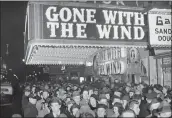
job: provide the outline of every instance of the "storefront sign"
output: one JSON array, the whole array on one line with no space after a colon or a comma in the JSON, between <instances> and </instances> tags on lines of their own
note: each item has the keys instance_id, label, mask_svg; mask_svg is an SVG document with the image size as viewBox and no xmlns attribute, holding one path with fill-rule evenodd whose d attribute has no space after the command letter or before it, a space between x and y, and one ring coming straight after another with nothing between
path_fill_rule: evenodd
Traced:
<instances>
[{"instance_id":1,"label":"storefront sign","mask_svg":"<svg viewBox=\"0 0 172 118\"><path fill-rule=\"evenodd\" d=\"M172 36L172 28L171 24L172 26L171 19L171 10L163 10L163 11L159 9L158 10L154 10L150 11L148 16L149 22L149 29L150 41L150 45L158 45L171 46Z\"/></svg>"},{"instance_id":2,"label":"storefront sign","mask_svg":"<svg viewBox=\"0 0 172 118\"><path fill-rule=\"evenodd\" d=\"M143 28L145 25L145 16L141 12L121 11L113 10L111 9L93 8L68 7L55 5L49 6L51 5L44 5L43 8L43 39L87 39L103 40L101 39L110 40L131 41L131 40L140 41L145 41L145 32Z\"/></svg>"}]
</instances>

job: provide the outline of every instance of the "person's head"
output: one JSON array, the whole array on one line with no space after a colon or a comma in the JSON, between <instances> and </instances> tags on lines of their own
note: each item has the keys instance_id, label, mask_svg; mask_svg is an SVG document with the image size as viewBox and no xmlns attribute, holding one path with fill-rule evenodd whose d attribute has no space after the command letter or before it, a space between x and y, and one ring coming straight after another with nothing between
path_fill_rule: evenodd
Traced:
<instances>
[{"instance_id":1,"label":"person's head","mask_svg":"<svg viewBox=\"0 0 172 118\"><path fill-rule=\"evenodd\" d=\"M24 94L26 95L24 96L29 96L30 92L30 90L29 89L25 89Z\"/></svg>"},{"instance_id":2,"label":"person's head","mask_svg":"<svg viewBox=\"0 0 172 118\"><path fill-rule=\"evenodd\" d=\"M162 94L167 94L168 88L167 86L164 86L162 92L164 93Z\"/></svg>"},{"instance_id":3,"label":"person's head","mask_svg":"<svg viewBox=\"0 0 172 118\"><path fill-rule=\"evenodd\" d=\"M70 113L71 112L73 116L77 116L76 115L80 108L79 105L75 104L73 104L70 109Z\"/></svg>"},{"instance_id":4,"label":"person's head","mask_svg":"<svg viewBox=\"0 0 172 118\"><path fill-rule=\"evenodd\" d=\"M153 111L155 108L155 110L159 108L160 104L160 100L159 102L157 98L156 98L152 100L150 106L150 111Z\"/></svg>"},{"instance_id":5,"label":"person's head","mask_svg":"<svg viewBox=\"0 0 172 118\"><path fill-rule=\"evenodd\" d=\"M105 95L106 94L100 94L99 97L99 102L98 100L99 104L101 104L108 105L108 101Z\"/></svg>"},{"instance_id":6,"label":"person's head","mask_svg":"<svg viewBox=\"0 0 172 118\"><path fill-rule=\"evenodd\" d=\"M165 96L164 100L165 100L170 104L172 101L172 96L168 94L168 95Z\"/></svg>"},{"instance_id":7,"label":"person's head","mask_svg":"<svg viewBox=\"0 0 172 118\"><path fill-rule=\"evenodd\" d=\"M106 93L105 95L108 100L110 100L110 93Z\"/></svg>"},{"instance_id":8,"label":"person's head","mask_svg":"<svg viewBox=\"0 0 172 118\"><path fill-rule=\"evenodd\" d=\"M140 110L139 106L139 102L135 100L133 100L129 102L129 109L133 110L137 116L139 114Z\"/></svg>"},{"instance_id":9,"label":"person's head","mask_svg":"<svg viewBox=\"0 0 172 118\"><path fill-rule=\"evenodd\" d=\"M146 99L147 103L151 103L151 102L155 97L156 99L156 95L152 93L148 93L147 95L146 93Z\"/></svg>"},{"instance_id":10,"label":"person's head","mask_svg":"<svg viewBox=\"0 0 172 118\"><path fill-rule=\"evenodd\" d=\"M128 102L130 99L128 95L124 95L122 98L122 102L121 100L124 110L125 109L128 103Z\"/></svg>"},{"instance_id":11,"label":"person's head","mask_svg":"<svg viewBox=\"0 0 172 118\"><path fill-rule=\"evenodd\" d=\"M133 97L133 99L138 101L139 103L140 105L141 103L142 96L139 94L135 94Z\"/></svg>"},{"instance_id":12,"label":"person's head","mask_svg":"<svg viewBox=\"0 0 172 118\"><path fill-rule=\"evenodd\" d=\"M49 105L53 113L59 113L61 106L62 103L61 102L59 98L55 97L54 97L50 100Z\"/></svg>"},{"instance_id":13,"label":"person's head","mask_svg":"<svg viewBox=\"0 0 172 118\"><path fill-rule=\"evenodd\" d=\"M130 91L129 93L129 97L132 98L134 95L134 91Z\"/></svg>"},{"instance_id":14,"label":"person's head","mask_svg":"<svg viewBox=\"0 0 172 118\"><path fill-rule=\"evenodd\" d=\"M136 116L133 110L127 110L123 112L122 113L120 118L128 118L126 117L131 118L136 118Z\"/></svg>"},{"instance_id":15,"label":"person's head","mask_svg":"<svg viewBox=\"0 0 172 118\"><path fill-rule=\"evenodd\" d=\"M83 99L89 99L89 91L85 89L84 89L82 93L83 97Z\"/></svg>"},{"instance_id":16,"label":"person's head","mask_svg":"<svg viewBox=\"0 0 172 118\"><path fill-rule=\"evenodd\" d=\"M118 118L119 114L120 116L123 111L124 110L122 104L120 103L115 103L113 106L113 111Z\"/></svg>"},{"instance_id":17,"label":"person's head","mask_svg":"<svg viewBox=\"0 0 172 118\"><path fill-rule=\"evenodd\" d=\"M47 99L49 96L49 95L48 91L43 91L42 93L42 97L43 99Z\"/></svg>"},{"instance_id":18,"label":"person's head","mask_svg":"<svg viewBox=\"0 0 172 118\"><path fill-rule=\"evenodd\" d=\"M160 118L162 117L167 118L168 118L172 117L172 111L170 107L171 106L165 106L160 110L159 115Z\"/></svg>"},{"instance_id":19,"label":"person's head","mask_svg":"<svg viewBox=\"0 0 172 118\"><path fill-rule=\"evenodd\" d=\"M97 116L100 117L104 117L106 114L106 110L107 106L103 104L99 104L97 108Z\"/></svg>"},{"instance_id":20,"label":"person's head","mask_svg":"<svg viewBox=\"0 0 172 118\"><path fill-rule=\"evenodd\" d=\"M14 114L13 113L12 118L21 118L23 117L19 114Z\"/></svg>"},{"instance_id":21,"label":"person's head","mask_svg":"<svg viewBox=\"0 0 172 118\"><path fill-rule=\"evenodd\" d=\"M89 89L89 98L93 93L93 89Z\"/></svg>"},{"instance_id":22,"label":"person's head","mask_svg":"<svg viewBox=\"0 0 172 118\"><path fill-rule=\"evenodd\" d=\"M36 96L37 95L31 94L27 97L29 97L29 102L32 104L36 104L37 101Z\"/></svg>"},{"instance_id":23,"label":"person's head","mask_svg":"<svg viewBox=\"0 0 172 118\"><path fill-rule=\"evenodd\" d=\"M113 105L118 102L119 103L121 103L121 100L119 96L114 95L113 98L112 105Z\"/></svg>"},{"instance_id":24,"label":"person's head","mask_svg":"<svg viewBox=\"0 0 172 118\"><path fill-rule=\"evenodd\" d=\"M74 104L76 103L72 100L71 100L66 103L67 109L70 113L70 110L73 104Z\"/></svg>"},{"instance_id":25,"label":"person's head","mask_svg":"<svg viewBox=\"0 0 172 118\"><path fill-rule=\"evenodd\" d=\"M57 88L55 91L55 97L59 97L60 92L59 91Z\"/></svg>"},{"instance_id":26,"label":"person's head","mask_svg":"<svg viewBox=\"0 0 172 118\"><path fill-rule=\"evenodd\" d=\"M33 85L31 90L34 94L35 93L36 87L36 85Z\"/></svg>"},{"instance_id":27,"label":"person's head","mask_svg":"<svg viewBox=\"0 0 172 118\"><path fill-rule=\"evenodd\" d=\"M68 91L70 91L71 87L70 89L70 86L67 86L66 89Z\"/></svg>"},{"instance_id":28,"label":"person's head","mask_svg":"<svg viewBox=\"0 0 172 118\"><path fill-rule=\"evenodd\" d=\"M77 85L74 85L73 88L74 91L77 90L78 86L77 88Z\"/></svg>"},{"instance_id":29,"label":"person's head","mask_svg":"<svg viewBox=\"0 0 172 118\"><path fill-rule=\"evenodd\" d=\"M89 102L91 106L95 108L97 106L97 102L98 96L94 94L93 93L90 97Z\"/></svg>"},{"instance_id":30,"label":"person's head","mask_svg":"<svg viewBox=\"0 0 172 118\"><path fill-rule=\"evenodd\" d=\"M115 83L119 83L120 82L119 79L115 79Z\"/></svg>"},{"instance_id":31,"label":"person's head","mask_svg":"<svg viewBox=\"0 0 172 118\"><path fill-rule=\"evenodd\" d=\"M74 102L75 100L75 103L79 104L80 100L80 96L79 92L75 91L75 93L74 91L72 95L73 97Z\"/></svg>"},{"instance_id":32,"label":"person's head","mask_svg":"<svg viewBox=\"0 0 172 118\"><path fill-rule=\"evenodd\" d=\"M97 95L99 94L99 93L97 89L96 89L92 92Z\"/></svg>"},{"instance_id":33,"label":"person's head","mask_svg":"<svg viewBox=\"0 0 172 118\"><path fill-rule=\"evenodd\" d=\"M125 89L127 93L131 90L131 87L127 86L126 87Z\"/></svg>"}]
</instances>

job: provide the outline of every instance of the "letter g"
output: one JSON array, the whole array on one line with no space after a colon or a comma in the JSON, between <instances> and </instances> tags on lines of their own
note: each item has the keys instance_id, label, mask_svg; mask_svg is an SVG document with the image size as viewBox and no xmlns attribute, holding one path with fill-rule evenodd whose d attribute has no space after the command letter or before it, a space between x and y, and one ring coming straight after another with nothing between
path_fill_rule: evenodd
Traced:
<instances>
[{"instance_id":1,"label":"letter g","mask_svg":"<svg viewBox=\"0 0 172 118\"><path fill-rule=\"evenodd\" d=\"M51 18L51 12L56 12L57 10L57 8L55 7L49 7L46 11L45 16L46 14L46 18L50 21L58 21L58 18L59 14L55 14L53 13Z\"/></svg>"}]
</instances>

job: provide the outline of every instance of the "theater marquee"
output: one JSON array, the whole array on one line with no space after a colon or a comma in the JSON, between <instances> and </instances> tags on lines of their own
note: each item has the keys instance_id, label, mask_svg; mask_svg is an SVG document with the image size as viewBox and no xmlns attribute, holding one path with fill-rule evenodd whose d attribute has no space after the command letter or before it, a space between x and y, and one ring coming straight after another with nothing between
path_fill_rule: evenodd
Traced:
<instances>
[{"instance_id":1,"label":"theater marquee","mask_svg":"<svg viewBox=\"0 0 172 118\"><path fill-rule=\"evenodd\" d=\"M25 63L27 64L42 65L40 64L49 65L84 65L88 62L92 63L95 54L107 48L121 49L122 48L129 48L133 47L138 48L146 48L148 36L146 26L147 28L147 16L142 13L143 8L129 7L117 5L97 4L75 2L49 1L35 2L33 1L28 3L26 22L27 22L27 30L25 33ZM125 67L123 61L117 61L113 64L115 68L112 68L111 71L117 68L113 74L120 73L124 73ZM101 69L100 73L104 74L103 67L104 69L104 61L108 60L101 60Z\"/></svg>"},{"instance_id":2,"label":"theater marquee","mask_svg":"<svg viewBox=\"0 0 172 118\"><path fill-rule=\"evenodd\" d=\"M68 39L89 39L102 40L100 39L109 40L113 40L128 41L133 40L137 41L141 41L145 40L145 33L144 29L145 23L145 15L140 12L123 11L108 9L97 8L69 7L54 5L44 5L43 8L43 39L63 39L61 38Z\"/></svg>"}]
</instances>

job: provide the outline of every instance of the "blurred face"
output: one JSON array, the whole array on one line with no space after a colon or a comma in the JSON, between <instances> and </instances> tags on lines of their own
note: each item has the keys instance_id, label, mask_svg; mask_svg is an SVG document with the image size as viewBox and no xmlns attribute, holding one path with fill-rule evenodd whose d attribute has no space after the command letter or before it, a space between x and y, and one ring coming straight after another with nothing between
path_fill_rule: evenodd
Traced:
<instances>
[{"instance_id":1,"label":"blurred face","mask_svg":"<svg viewBox=\"0 0 172 118\"><path fill-rule=\"evenodd\" d=\"M70 87L67 87L67 91L71 90L70 89Z\"/></svg>"},{"instance_id":2,"label":"blurred face","mask_svg":"<svg viewBox=\"0 0 172 118\"><path fill-rule=\"evenodd\" d=\"M134 92L129 92L129 96L132 97L134 94Z\"/></svg>"},{"instance_id":3,"label":"blurred face","mask_svg":"<svg viewBox=\"0 0 172 118\"><path fill-rule=\"evenodd\" d=\"M158 109L158 108L160 104L161 103L154 103L156 104L152 104L150 107L150 110L153 111L154 109Z\"/></svg>"},{"instance_id":4,"label":"blurred face","mask_svg":"<svg viewBox=\"0 0 172 118\"><path fill-rule=\"evenodd\" d=\"M118 109L119 108L114 106L113 109L114 112L117 116L119 114Z\"/></svg>"},{"instance_id":5,"label":"blurred face","mask_svg":"<svg viewBox=\"0 0 172 118\"><path fill-rule=\"evenodd\" d=\"M30 93L30 91L25 91L25 96L28 96Z\"/></svg>"},{"instance_id":6,"label":"blurred face","mask_svg":"<svg viewBox=\"0 0 172 118\"><path fill-rule=\"evenodd\" d=\"M106 114L106 110L103 108L99 108L98 107L97 112L98 117L104 117Z\"/></svg>"},{"instance_id":7,"label":"blurred face","mask_svg":"<svg viewBox=\"0 0 172 118\"><path fill-rule=\"evenodd\" d=\"M127 100L122 100L123 109L124 107L125 109L128 102Z\"/></svg>"},{"instance_id":8,"label":"blurred face","mask_svg":"<svg viewBox=\"0 0 172 118\"><path fill-rule=\"evenodd\" d=\"M48 98L49 94L47 91L44 91L43 94L43 98L46 99Z\"/></svg>"},{"instance_id":9,"label":"blurred face","mask_svg":"<svg viewBox=\"0 0 172 118\"><path fill-rule=\"evenodd\" d=\"M94 107L96 107L96 102L95 98L91 97L90 100L90 104Z\"/></svg>"},{"instance_id":10,"label":"blurred face","mask_svg":"<svg viewBox=\"0 0 172 118\"><path fill-rule=\"evenodd\" d=\"M164 113L160 113L160 118L162 117L166 118L171 117L172 113L170 112L166 112Z\"/></svg>"},{"instance_id":11,"label":"blurred face","mask_svg":"<svg viewBox=\"0 0 172 118\"><path fill-rule=\"evenodd\" d=\"M89 98L88 91L84 91L83 94L83 99L88 99Z\"/></svg>"},{"instance_id":12,"label":"blurred face","mask_svg":"<svg viewBox=\"0 0 172 118\"><path fill-rule=\"evenodd\" d=\"M121 92L116 91L115 90L114 95L116 95L120 97L121 96Z\"/></svg>"},{"instance_id":13,"label":"blurred face","mask_svg":"<svg viewBox=\"0 0 172 118\"><path fill-rule=\"evenodd\" d=\"M72 108L72 112L75 117L76 115L76 113L80 110L78 108L74 108L73 110Z\"/></svg>"},{"instance_id":14,"label":"blurred face","mask_svg":"<svg viewBox=\"0 0 172 118\"><path fill-rule=\"evenodd\" d=\"M170 103L171 103L171 99L169 98L167 98L167 102Z\"/></svg>"},{"instance_id":15,"label":"blurred face","mask_svg":"<svg viewBox=\"0 0 172 118\"><path fill-rule=\"evenodd\" d=\"M51 103L51 108L53 112L54 113L58 113L60 109L61 105L58 104L60 103Z\"/></svg>"},{"instance_id":16,"label":"blurred face","mask_svg":"<svg viewBox=\"0 0 172 118\"><path fill-rule=\"evenodd\" d=\"M136 100L139 102L139 106L141 103L141 99Z\"/></svg>"},{"instance_id":17,"label":"blurred face","mask_svg":"<svg viewBox=\"0 0 172 118\"><path fill-rule=\"evenodd\" d=\"M32 92L35 92L36 87L32 87Z\"/></svg>"},{"instance_id":18,"label":"blurred face","mask_svg":"<svg viewBox=\"0 0 172 118\"><path fill-rule=\"evenodd\" d=\"M29 97L29 102L33 104L36 104L37 100L38 99L30 98Z\"/></svg>"},{"instance_id":19,"label":"blurred face","mask_svg":"<svg viewBox=\"0 0 172 118\"><path fill-rule=\"evenodd\" d=\"M94 94L97 95L98 95L98 91L94 91Z\"/></svg>"},{"instance_id":20,"label":"blurred face","mask_svg":"<svg viewBox=\"0 0 172 118\"><path fill-rule=\"evenodd\" d=\"M37 92L37 96L41 97L40 96L40 92Z\"/></svg>"},{"instance_id":21,"label":"blurred face","mask_svg":"<svg viewBox=\"0 0 172 118\"><path fill-rule=\"evenodd\" d=\"M117 79L115 79L115 83L119 83L119 80Z\"/></svg>"},{"instance_id":22,"label":"blurred face","mask_svg":"<svg viewBox=\"0 0 172 118\"><path fill-rule=\"evenodd\" d=\"M108 103L107 99L102 99L98 102L101 104L108 105Z\"/></svg>"},{"instance_id":23,"label":"blurred face","mask_svg":"<svg viewBox=\"0 0 172 118\"><path fill-rule=\"evenodd\" d=\"M125 89L127 93L128 92L130 91L130 87L127 86Z\"/></svg>"},{"instance_id":24,"label":"blurred face","mask_svg":"<svg viewBox=\"0 0 172 118\"><path fill-rule=\"evenodd\" d=\"M59 95L59 91L56 91L56 95L58 95L56 97L60 96Z\"/></svg>"},{"instance_id":25,"label":"blurred face","mask_svg":"<svg viewBox=\"0 0 172 118\"><path fill-rule=\"evenodd\" d=\"M74 86L73 89L76 90L77 88L77 86Z\"/></svg>"},{"instance_id":26,"label":"blurred face","mask_svg":"<svg viewBox=\"0 0 172 118\"><path fill-rule=\"evenodd\" d=\"M68 104L67 108L68 106L68 111L70 111L70 107L71 108L73 104Z\"/></svg>"},{"instance_id":27,"label":"blurred face","mask_svg":"<svg viewBox=\"0 0 172 118\"><path fill-rule=\"evenodd\" d=\"M138 104L134 104L133 110L137 116L138 114L139 116L140 109Z\"/></svg>"},{"instance_id":28,"label":"blurred face","mask_svg":"<svg viewBox=\"0 0 172 118\"><path fill-rule=\"evenodd\" d=\"M146 99L147 103L151 103L152 100L147 98Z\"/></svg>"},{"instance_id":29,"label":"blurred face","mask_svg":"<svg viewBox=\"0 0 172 118\"><path fill-rule=\"evenodd\" d=\"M89 90L89 95L90 97L93 93L93 90Z\"/></svg>"},{"instance_id":30,"label":"blurred face","mask_svg":"<svg viewBox=\"0 0 172 118\"><path fill-rule=\"evenodd\" d=\"M78 105L80 102L80 96L77 96L73 97L73 99Z\"/></svg>"},{"instance_id":31,"label":"blurred face","mask_svg":"<svg viewBox=\"0 0 172 118\"><path fill-rule=\"evenodd\" d=\"M163 93L166 94L167 93L167 89L163 87Z\"/></svg>"},{"instance_id":32,"label":"blurred face","mask_svg":"<svg viewBox=\"0 0 172 118\"><path fill-rule=\"evenodd\" d=\"M109 101L110 99L110 94L106 94L106 97Z\"/></svg>"},{"instance_id":33,"label":"blurred face","mask_svg":"<svg viewBox=\"0 0 172 118\"><path fill-rule=\"evenodd\" d=\"M117 103L115 102L121 103L121 100L118 98L114 98L112 105L113 104Z\"/></svg>"}]
</instances>

